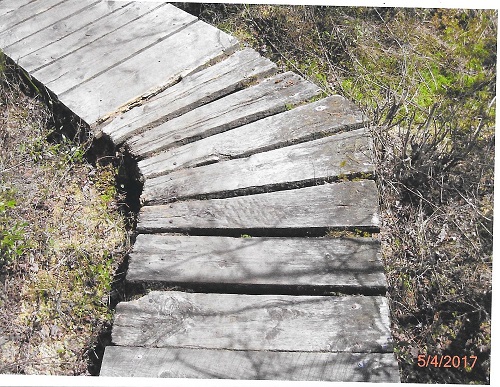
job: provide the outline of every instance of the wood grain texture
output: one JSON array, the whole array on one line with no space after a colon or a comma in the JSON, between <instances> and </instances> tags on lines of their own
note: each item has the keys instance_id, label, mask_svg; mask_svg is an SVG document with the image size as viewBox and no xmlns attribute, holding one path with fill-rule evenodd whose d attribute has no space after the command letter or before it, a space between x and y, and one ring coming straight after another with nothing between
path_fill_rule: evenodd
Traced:
<instances>
[{"instance_id":1,"label":"wood grain texture","mask_svg":"<svg viewBox=\"0 0 500 387\"><path fill-rule=\"evenodd\" d=\"M33 0L2 0L0 3L0 17L20 8L31 2Z\"/></svg>"},{"instance_id":2,"label":"wood grain texture","mask_svg":"<svg viewBox=\"0 0 500 387\"><path fill-rule=\"evenodd\" d=\"M276 66L248 48L233 55L239 45L236 39L165 2L76 0L0 0L0 47L37 81L52 91L51 95L98 131L102 129L116 145L124 142L136 160L148 158L138 165L146 180L141 202L149 204L140 209L137 229L139 233L130 257L127 281L135 286L191 286L201 292L153 291L138 299L117 304L111 340L119 347L107 347L102 375L128 376L347 381L399 381L398 367L392 352L388 300L380 295L387 291L378 241L366 238L299 238L292 235L324 235L328 229L379 228L376 184L370 180L348 181L343 176L375 172L371 159L372 144L363 127L367 119L345 99L335 96L290 110L292 106L319 94L320 88L290 72L261 81L275 71ZM239 235L256 231L253 238L232 238L219 235ZM229 294L239 286L250 294ZM101 123L126 111L122 116L100 127ZM192 236L165 234L161 232L188 232ZM342 291L343 295L317 296ZM209 292L215 287L226 294ZM273 238L256 235L279 235Z\"/></svg>"},{"instance_id":3,"label":"wood grain texture","mask_svg":"<svg viewBox=\"0 0 500 387\"><path fill-rule=\"evenodd\" d=\"M150 282L174 285L179 283L250 284L256 288L271 285L298 287L324 287L329 289L356 291L360 293L364 291L371 292L373 288L383 292L387 285L380 256L380 242L366 238L239 238L191 236L157 235L139 234L130 255L129 266L126 279L130 282Z\"/></svg>"},{"instance_id":4,"label":"wood grain texture","mask_svg":"<svg viewBox=\"0 0 500 387\"><path fill-rule=\"evenodd\" d=\"M179 31L195 21L195 17L169 4L161 4L157 8L138 17L122 27L98 39L67 56L39 70L35 71L32 75L56 94L59 95L133 57L142 51Z\"/></svg>"},{"instance_id":5,"label":"wood grain texture","mask_svg":"<svg viewBox=\"0 0 500 387\"><path fill-rule=\"evenodd\" d=\"M181 201L163 205L142 207L139 213L137 228L138 232L162 232L224 229L229 230L247 229L266 230L323 229L343 227L374 228L379 227L377 190L375 182L366 180L357 182L342 182L291 190L224 199Z\"/></svg>"},{"instance_id":6,"label":"wood grain texture","mask_svg":"<svg viewBox=\"0 0 500 387\"><path fill-rule=\"evenodd\" d=\"M40 0L29 3L25 3L22 1L19 3L24 5L17 8L12 12L8 13L8 16L2 16L2 22L0 25L0 33L9 30L19 24L23 22L33 18L38 14L42 13L46 11L60 3L64 2L66 0L46 0L40 1ZM5 8L3 9L10 10L13 8L6 3ZM0 40L0 47L4 46L3 40Z\"/></svg>"},{"instance_id":7,"label":"wood grain texture","mask_svg":"<svg viewBox=\"0 0 500 387\"><path fill-rule=\"evenodd\" d=\"M99 119L119 110L124 106L135 101L145 95L149 95L152 90L161 89L173 84L176 80L204 67L210 62L231 54L236 48L238 41L229 35L201 21L197 21L173 35L136 55L126 61L70 91L59 96L61 101L69 108L89 124L95 124ZM121 84L120 93L115 92Z\"/></svg>"},{"instance_id":8,"label":"wood grain texture","mask_svg":"<svg viewBox=\"0 0 500 387\"><path fill-rule=\"evenodd\" d=\"M5 48L5 52L21 66L27 70L31 71L42 65L43 60L48 62L68 53L62 46L66 42L71 41L70 35L78 32L82 35L81 29L86 29L91 32L91 24L96 24L102 19L123 8L127 7L128 3L115 1L99 2L82 9L81 12L57 21L48 27L39 31L16 42ZM68 49L74 50L75 46L68 47ZM72 1L82 3L77 0ZM92 37L92 32L88 35ZM60 52L56 49L60 47Z\"/></svg>"},{"instance_id":9,"label":"wood grain texture","mask_svg":"<svg viewBox=\"0 0 500 387\"><path fill-rule=\"evenodd\" d=\"M90 1L67 0L64 2L58 4L47 11L37 15L14 26L8 30L0 33L0 42L2 42L4 50L14 43L20 41L25 38L54 24L59 21L63 20L69 16L77 14L85 8L98 3L96 0ZM16 60L10 53L12 59ZM39 42L40 45L45 42Z\"/></svg>"},{"instance_id":10,"label":"wood grain texture","mask_svg":"<svg viewBox=\"0 0 500 387\"><path fill-rule=\"evenodd\" d=\"M140 2L135 2L131 4L123 3L124 6L120 8L114 13L112 8L104 17L100 17L92 12L85 12L82 16L84 26L65 36L61 39L55 41L48 45L43 45L43 47L26 56L19 59L19 65L29 72L32 73L67 57L95 41L100 39L118 29L123 27L135 19L157 7L158 3ZM43 78L38 81L44 82Z\"/></svg>"},{"instance_id":11,"label":"wood grain texture","mask_svg":"<svg viewBox=\"0 0 500 387\"><path fill-rule=\"evenodd\" d=\"M258 84L200 107L150 130L129 139L126 143L131 153L135 156L141 158L147 157L157 152L218 133L224 132L233 128L285 110L287 105L299 103L320 93L319 88L311 83L306 81L294 73L288 72L270 78Z\"/></svg>"},{"instance_id":12,"label":"wood grain texture","mask_svg":"<svg viewBox=\"0 0 500 387\"><path fill-rule=\"evenodd\" d=\"M189 293L170 291L153 291L137 300L117 304L111 340L117 345L147 347L176 347L249 350L348 352L392 352L391 334L389 327L389 311L386 298L379 296L291 296Z\"/></svg>"},{"instance_id":13,"label":"wood grain texture","mask_svg":"<svg viewBox=\"0 0 500 387\"><path fill-rule=\"evenodd\" d=\"M175 171L169 174L149 179L146 179L140 201L145 204L160 204L175 200L200 197L220 198L258 192L268 192L280 187L307 185L322 183L342 175L350 175L360 173L375 173L375 168L372 162L372 140L364 129L357 130L291 146L253 155L249 157L225 161L200 167Z\"/></svg>"},{"instance_id":14,"label":"wood grain texture","mask_svg":"<svg viewBox=\"0 0 500 387\"><path fill-rule=\"evenodd\" d=\"M311 103L300 106L285 112L261 119L246 125L175 148L170 149L149 158L139 161L138 165L141 173L145 178L149 178L161 175L180 168L196 166L249 155L323 137L342 131L359 128L368 121L357 108L343 97L336 95Z\"/></svg>"},{"instance_id":15,"label":"wood grain texture","mask_svg":"<svg viewBox=\"0 0 500 387\"><path fill-rule=\"evenodd\" d=\"M240 351L180 348L149 348L108 346L105 351L100 376L109 376L167 378L237 379L250 380L322 381L347 382L377 382L396 383L400 382L398 365L393 354L387 353L342 353L296 352Z\"/></svg>"},{"instance_id":16,"label":"wood grain texture","mask_svg":"<svg viewBox=\"0 0 500 387\"><path fill-rule=\"evenodd\" d=\"M227 59L187 77L149 101L117 117L103 128L103 133L109 136L114 144L120 144L130 137L203 105L243 87L245 83L263 78L273 74L276 70L276 65L261 56L251 48L236 52Z\"/></svg>"}]
</instances>

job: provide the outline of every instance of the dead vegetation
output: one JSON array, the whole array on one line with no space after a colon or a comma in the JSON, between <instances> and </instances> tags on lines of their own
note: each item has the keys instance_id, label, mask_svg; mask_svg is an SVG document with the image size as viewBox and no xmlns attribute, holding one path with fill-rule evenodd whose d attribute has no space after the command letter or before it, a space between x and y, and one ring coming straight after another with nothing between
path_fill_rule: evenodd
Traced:
<instances>
[{"instance_id":1,"label":"dead vegetation","mask_svg":"<svg viewBox=\"0 0 500 387\"><path fill-rule=\"evenodd\" d=\"M23 84L11 68L1 68L0 82L0 373L64 375L88 375L95 371L92 363L98 360L99 336L109 328L111 317L109 302L113 285L113 277L128 247L125 217L118 210L119 193L115 187L116 166L105 160L92 164L86 161L85 156L91 145L91 139L80 141L83 136L68 137L57 127L52 114L37 96L28 96L22 91Z\"/></svg>"},{"instance_id":2,"label":"dead vegetation","mask_svg":"<svg viewBox=\"0 0 500 387\"><path fill-rule=\"evenodd\" d=\"M489 10L417 9L209 4L182 3L181 7L228 32L279 64L283 70L292 70L317 83L325 92L343 95L358 104L372 120L372 132L376 143L377 171L383 226L380 235L388 280L395 346L403 381L431 383L489 383L490 354L494 139L495 106L497 13ZM475 367L449 367L418 367L418 354L478 357Z\"/></svg>"},{"instance_id":3,"label":"dead vegetation","mask_svg":"<svg viewBox=\"0 0 500 387\"><path fill-rule=\"evenodd\" d=\"M288 70L293 70L317 83L327 93L340 93L358 104L373 119L383 226L380 236L386 266L396 351L404 382L489 383L493 201L493 182L497 15L495 11L245 5L183 3L182 7L234 35ZM24 95L11 77L2 76L0 84L0 294L0 373L86 374L98 336L111 319L108 303L114 274L127 248L125 219L119 214L115 181L116 167L113 163L87 163L84 156L91 144L58 135L58 141L50 141L59 128L53 126L50 112L35 99ZM478 356L476 366L455 368L417 367L417 355Z\"/></svg>"}]
</instances>

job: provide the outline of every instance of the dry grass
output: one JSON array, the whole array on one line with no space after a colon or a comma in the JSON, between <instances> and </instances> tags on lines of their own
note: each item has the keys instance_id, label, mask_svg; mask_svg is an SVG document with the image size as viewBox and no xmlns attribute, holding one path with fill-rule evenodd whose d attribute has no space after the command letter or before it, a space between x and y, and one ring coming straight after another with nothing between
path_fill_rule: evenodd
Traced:
<instances>
[{"instance_id":1,"label":"dry grass","mask_svg":"<svg viewBox=\"0 0 500 387\"><path fill-rule=\"evenodd\" d=\"M438 381L442 383L487 382L489 377L491 321L493 181L493 144L492 137L482 143L461 163L451 170L425 176L425 182L419 181L419 172L409 165L411 158L406 157L399 130L379 130L374 133L377 139L378 181L380 192L383 224L381 236L388 280L396 351L406 380L432 383ZM417 368L415 360L418 354L476 356L478 360L474 369ZM411 179L408 174L416 173L417 177Z\"/></svg>"},{"instance_id":2,"label":"dry grass","mask_svg":"<svg viewBox=\"0 0 500 387\"><path fill-rule=\"evenodd\" d=\"M319 85L325 92L341 94L358 104L372 120L378 168L377 173L383 226L380 235L388 280L396 355L400 363L402 380L406 382L449 383L489 383L493 202L493 182L497 15L496 11L375 8L208 4L181 3L181 7L231 33L280 65L283 70L293 70ZM438 368L417 366L417 354L433 355L478 356L475 368Z\"/></svg>"},{"instance_id":3,"label":"dry grass","mask_svg":"<svg viewBox=\"0 0 500 387\"><path fill-rule=\"evenodd\" d=\"M380 235L388 280L395 347L404 382L489 383L493 198L493 161L495 105L497 14L493 11L243 5L183 3L183 7L222 29L227 30L286 69L295 71L317 83L327 93L340 93L357 103L373 120L383 227ZM110 314L107 304L113 274L126 248L125 222L116 209L115 167L86 164L83 156L89 145L59 137L58 143L48 142L51 116L35 99L24 97L17 87L2 77L0 115L0 229L1 233L0 348L2 372L84 374L99 330L109 322ZM417 354L479 357L474 368L418 368Z\"/></svg>"},{"instance_id":4,"label":"dry grass","mask_svg":"<svg viewBox=\"0 0 500 387\"><path fill-rule=\"evenodd\" d=\"M101 333L108 328L112 316L108 305L114 274L124 256L127 246L126 220L118 210L119 195L115 188L115 167L111 164L90 164L84 159L91 140L80 142L60 134L48 109L35 97L26 96L21 90L22 85L12 72L0 74L0 320L0 373L71 375L84 375L92 372L92 359L96 357L94 351Z\"/></svg>"}]
</instances>

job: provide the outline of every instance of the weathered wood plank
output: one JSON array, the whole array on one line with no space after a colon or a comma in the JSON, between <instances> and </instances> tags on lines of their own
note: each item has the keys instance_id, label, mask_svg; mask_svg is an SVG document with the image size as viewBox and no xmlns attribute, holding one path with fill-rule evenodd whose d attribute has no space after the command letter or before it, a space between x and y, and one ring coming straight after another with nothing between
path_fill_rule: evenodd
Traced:
<instances>
[{"instance_id":1,"label":"weathered wood plank","mask_svg":"<svg viewBox=\"0 0 500 387\"><path fill-rule=\"evenodd\" d=\"M336 133L340 131L359 128L368 121L357 108L343 97L336 95L308 104L303 105L282 113L274 115L240 127L175 148L164 151L155 156L139 161L138 165L141 173L145 178L149 178L164 174L180 168L207 164L237 157L241 157L286 146L295 143L307 141Z\"/></svg>"},{"instance_id":2,"label":"weathered wood plank","mask_svg":"<svg viewBox=\"0 0 500 387\"><path fill-rule=\"evenodd\" d=\"M9 8L16 9L21 7L35 0L1 0L0 3L0 9Z\"/></svg>"},{"instance_id":3,"label":"weathered wood plank","mask_svg":"<svg viewBox=\"0 0 500 387\"><path fill-rule=\"evenodd\" d=\"M0 33L0 40L3 44L4 52L7 52L8 46L50 26L72 15L78 14L82 10L98 3L98 1L93 1L83 2L80 0L67 0L66 2L60 3L43 13L34 16L34 17L24 21L11 28L7 31ZM9 54L14 61L16 58Z\"/></svg>"},{"instance_id":4,"label":"weathered wood plank","mask_svg":"<svg viewBox=\"0 0 500 387\"><path fill-rule=\"evenodd\" d=\"M5 52L22 66L32 71L35 67L29 65L30 61L24 57L28 55L36 56L35 52L45 49L45 47L60 41L90 24L95 23L107 15L111 14L117 10L126 7L129 3L113 1L100 1L96 4L93 4L74 15L58 21L49 27L39 31L32 35L16 42L5 48ZM46 56L53 56L56 54L53 50L51 54ZM63 55L67 53L62 51L58 54Z\"/></svg>"},{"instance_id":5,"label":"weathered wood plank","mask_svg":"<svg viewBox=\"0 0 500 387\"><path fill-rule=\"evenodd\" d=\"M342 353L296 352L238 351L180 348L149 348L108 346L105 350L100 376L113 377L139 377L223 379L263 380L311 381L357 382L379 382L396 383L400 382L398 365L392 353Z\"/></svg>"},{"instance_id":6,"label":"weathered wood plank","mask_svg":"<svg viewBox=\"0 0 500 387\"><path fill-rule=\"evenodd\" d=\"M236 52L225 60L187 77L175 85L167 89L152 100L120 115L103 128L103 132L110 137L115 144L120 144L130 137L156 125L160 124L241 88L248 82L260 79L273 74L276 70L276 65L261 56L251 48Z\"/></svg>"},{"instance_id":7,"label":"weathered wood plank","mask_svg":"<svg viewBox=\"0 0 500 387\"><path fill-rule=\"evenodd\" d=\"M0 17L7 14L8 13L24 6L34 0L2 0L0 3Z\"/></svg>"},{"instance_id":8,"label":"weathered wood plank","mask_svg":"<svg viewBox=\"0 0 500 387\"><path fill-rule=\"evenodd\" d=\"M112 68L142 51L174 34L194 22L197 18L169 4L160 4L160 6L152 11L143 15L124 26L98 39L67 56L39 70L35 71L32 75L57 95L59 95L92 78Z\"/></svg>"},{"instance_id":9,"label":"weathered wood plank","mask_svg":"<svg viewBox=\"0 0 500 387\"><path fill-rule=\"evenodd\" d=\"M311 83L306 81L292 72L287 72L270 78L256 85L235 93L193 110L181 116L168 121L161 125L129 139L126 143L131 153L137 157L143 158L163 150L231 129L267 116L284 111L289 104L296 104L320 93L319 88Z\"/></svg>"},{"instance_id":10,"label":"weathered wood plank","mask_svg":"<svg viewBox=\"0 0 500 387\"><path fill-rule=\"evenodd\" d=\"M99 119L118 110L125 105L131 103L156 89L161 89L172 84L179 78L187 75L202 67L206 66L209 62L230 54L236 49L238 41L229 35L201 21L197 21L174 35L141 52L124 62L74 89L59 96L64 104L89 124L94 124ZM116 93L116 85L124 85L120 92Z\"/></svg>"},{"instance_id":11,"label":"weathered wood plank","mask_svg":"<svg viewBox=\"0 0 500 387\"><path fill-rule=\"evenodd\" d=\"M4 0L0 1L0 9L17 9L33 1L34 0Z\"/></svg>"},{"instance_id":12,"label":"weathered wood plank","mask_svg":"<svg viewBox=\"0 0 500 387\"><path fill-rule=\"evenodd\" d=\"M343 182L305 188L224 199L218 199L174 202L166 205L146 206L140 209L137 227L138 232L178 232L201 230L273 230L273 232L287 232L296 229L306 229L310 230L345 227L374 228L379 227L377 189L374 181L365 180L357 182Z\"/></svg>"},{"instance_id":13,"label":"weathered wood plank","mask_svg":"<svg viewBox=\"0 0 500 387\"><path fill-rule=\"evenodd\" d=\"M150 11L159 6L157 3L143 2L134 2L131 4L123 3L124 6L119 8L116 12L112 9L103 17L98 14L85 12L82 17L82 20L86 21L83 28L78 29L62 38L51 43L18 60L19 65L29 72L32 73L61 59L112 32L126 25L133 20Z\"/></svg>"},{"instance_id":14,"label":"weathered wood plank","mask_svg":"<svg viewBox=\"0 0 500 387\"><path fill-rule=\"evenodd\" d=\"M244 194L270 191L287 187L294 187L321 183L344 176L362 173L374 173L375 169L372 159L372 140L364 129L343 133L312 141L253 155L249 157L225 161L195 168L178 170L169 174L145 180L141 202L147 204L160 204L175 200L200 197L220 198Z\"/></svg>"},{"instance_id":15,"label":"weathered wood plank","mask_svg":"<svg viewBox=\"0 0 500 387\"><path fill-rule=\"evenodd\" d=\"M301 351L348 352L392 352L388 305L385 296L293 296L189 293L170 291L153 291L137 300L118 304L112 329L112 342L121 346L154 347L176 347L247 350Z\"/></svg>"},{"instance_id":16,"label":"weathered wood plank","mask_svg":"<svg viewBox=\"0 0 500 387\"><path fill-rule=\"evenodd\" d=\"M34 0L1 0L0 3L0 7L1 9L6 8L10 8L15 9L20 8L20 7L33 1Z\"/></svg>"},{"instance_id":17,"label":"weathered wood plank","mask_svg":"<svg viewBox=\"0 0 500 387\"><path fill-rule=\"evenodd\" d=\"M385 292L386 282L380 255L380 244L377 240L366 238L250 238L208 237L139 234L130 255L129 266L126 279L130 282L144 283L149 282L170 285L191 283L206 284L252 284L254 290L276 285L283 287L323 289L325 291L340 291L378 293Z\"/></svg>"},{"instance_id":18,"label":"weathered wood plank","mask_svg":"<svg viewBox=\"0 0 500 387\"><path fill-rule=\"evenodd\" d=\"M34 18L38 14L46 11L60 3L66 0L44 0L42 1L36 1L25 5L16 9L7 16L9 17L2 17L2 22L0 25L0 32L8 31L9 30L18 24L26 20ZM4 46L2 40L0 40L0 47Z\"/></svg>"}]
</instances>

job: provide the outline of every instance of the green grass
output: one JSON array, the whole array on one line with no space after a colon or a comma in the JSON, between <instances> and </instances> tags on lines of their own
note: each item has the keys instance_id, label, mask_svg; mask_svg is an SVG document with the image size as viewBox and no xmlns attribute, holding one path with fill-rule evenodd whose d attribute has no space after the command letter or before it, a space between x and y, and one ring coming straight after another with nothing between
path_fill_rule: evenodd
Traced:
<instances>
[{"instance_id":1,"label":"green grass","mask_svg":"<svg viewBox=\"0 0 500 387\"><path fill-rule=\"evenodd\" d=\"M377 164L377 183L379 188L382 226L380 236L388 283L395 351L399 361L403 381L425 383L489 383L493 201L494 129L495 122L497 12L492 10L433 9L208 4L194 5L182 3L187 10L195 11L203 20L221 27L278 64L281 69L295 71L320 86L326 93L343 95L362 108L371 120ZM479 356L474 369L438 369L417 367L418 353Z\"/></svg>"},{"instance_id":2,"label":"green grass","mask_svg":"<svg viewBox=\"0 0 500 387\"><path fill-rule=\"evenodd\" d=\"M372 132L375 144L382 225L380 237L388 282L395 351L401 367L402 381L436 383L489 383L490 366L494 135L496 80L497 11L484 10L367 8L211 4L183 5L197 9L201 18L231 33L277 63L282 70L292 70L318 84L328 94L340 93L361 107L372 120ZM15 338L0 347L0 364L8 372L83 374L99 328L108 324L111 316L106 304L114 272L126 246L124 221L116 211L118 191L113 183L115 166L86 164L84 154L89 145L61 137L61 142L47 141L51 132L49 113L35 100L23 96L9 78L2 77L0 109L9 120L1 125L8 129L0 134L0 207L3 290L0 305L4 332ZM475 369L448 369L418 368L416 359L420 353L479 356ZM332 231L331 236L368 236L360 230L350 233Z\"/></svg>"},{"instance_id":3,"label":"green grass","mask_svg":"<svg viewBox=\"0 0 500 387\"><path fill-rule=\"evenodd\" d=\"M114 276L129 247L127 230L128 222L120 210L120 202L123 198L116 188L115 178L118 167L106 158L94 164L87 161L86 156L93 138L81 141L57 130L51 112L37 98L25 95L21 90L26 87L9 67L0 62L4 71L0 76L0 322L0 330L4 339L0 344L0 373L87 375L92 372L94 354L102 333L108 331L112 317L109 303L113 290Z\"/></svg>"},{"instance_id":4,"label":"green grass","mask_svg":"<svg viewBox=\"0 0 500 387\"><path fill-rule=\"evenodd\" d=\"M15 198L15 194L12 190L4 187L0 191L0 267L1 267L10 263L23 255L28 248L28 242L25 237L25 228L27 227L27 223L20 220L13 219L11 215L15 210L17 203Z\"/></svg>"}]
</instances>

